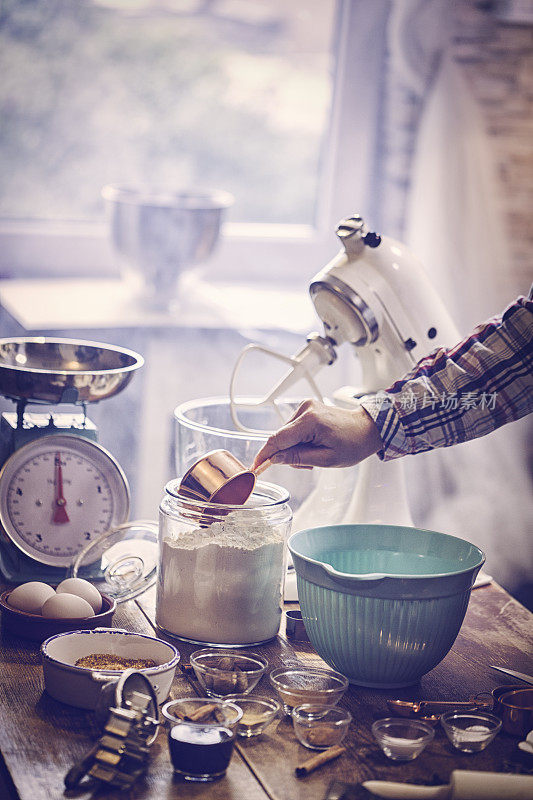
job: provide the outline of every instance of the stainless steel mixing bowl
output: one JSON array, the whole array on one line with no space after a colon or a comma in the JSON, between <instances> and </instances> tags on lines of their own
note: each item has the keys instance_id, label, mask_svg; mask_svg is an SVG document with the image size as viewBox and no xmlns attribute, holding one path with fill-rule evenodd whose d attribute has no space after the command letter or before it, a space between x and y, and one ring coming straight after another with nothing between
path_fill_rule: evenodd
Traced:
<instances>
[{"instance_id":1,"label":"stainless steel mixing bowl","mask_svg":"<svg viewBox=\"0 0 533 800\"><path fill-rule=\"evenodd\" d=\"M233 196L224 190L195 190L168 192L109 185L103 188L102 195L109 205L111 219L111 237L114 246L121 258L124 270L138 285L148 303L153 306L167 307L174 294L177 279L185 267L205 260L211 255L219 236L223 212L235 202Z\"/></svg>"},{"instance_id":2,"label":"stainless steel mixing bowl","mask_svg":"<svg viewBox=\"0 0 533 800\"><path fill-rule=\"evenodd\" d=\"M127 386L136 370L144 364L142 356L130 350L90 341L39 337L27 338L0 338L0 394L15 399L22 399L32 402L56 404L61 403L95 402L114 396Z\"/></svg>"}]
</instances>

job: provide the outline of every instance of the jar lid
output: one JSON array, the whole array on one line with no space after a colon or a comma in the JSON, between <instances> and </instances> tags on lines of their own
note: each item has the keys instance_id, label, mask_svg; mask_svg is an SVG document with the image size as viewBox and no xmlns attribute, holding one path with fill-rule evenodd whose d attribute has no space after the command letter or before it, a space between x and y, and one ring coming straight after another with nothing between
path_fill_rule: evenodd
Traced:
<instances>
[{"instance_id":1,"label":"jar lid","mask_svg":"<svg viewBox=\"0 0 533 800\"><path fill-rule=\"evenodd\" d=\"M71 577L87 578L100 592L112 597L119 603L132 599L143 593L156 582L159 547L158 548L158 522L150 520L137 520L127 522L110 529L92 542L78 554L70 569Z\"/></svg>"}]
</instances>

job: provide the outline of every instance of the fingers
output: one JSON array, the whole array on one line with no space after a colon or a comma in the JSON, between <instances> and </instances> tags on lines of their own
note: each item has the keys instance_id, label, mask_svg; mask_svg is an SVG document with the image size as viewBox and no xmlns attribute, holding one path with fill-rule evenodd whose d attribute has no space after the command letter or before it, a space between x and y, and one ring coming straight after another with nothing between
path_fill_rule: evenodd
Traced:
<instances>
[{"instance_id":1,"label":"fingers","mask_svg":"<svg viewBox=\"0 0 533 800\"><path fill-rule=\"evenodd\" d=\"M342 467L354 465L380 450L383 445L379 430L371 417L363 407L358 407L354 410L329 407L315 401L306 401L298 407L292 420L271 437L260 450L255 459L253 469L269 458L273 463L290 465L297 467Z\"/></svg>"},{"instance_id":2,"label":"fingers","mask_svg":"<svg viewBox=\"0 0 533 800\"><path fill-rule=\"evenodd\" d=\"M328 466L331 458L331 454L328 449L310 444L301 444L277 452L271 460L273 464L282 464L303 469L311 469L314 467Z\"/></svg>"},{"instance_id":3,"label":"fingers","mask_svg":"<svg viewBox=\"0 0 533 800\"><path fill-rule=\"evenodd\" d=\"M258 452L255 457L251 465L250 469L255 472L266 460L270 458L273 453L271 453L267 442Z\"/></svg>"},{"instance_id":4,"label":"fingers","mask_svg":"<svg viewBox=\"0 0 533 800\"><path fill-rule=\"evenodd\" d=\"M298 407L292 416L283 427L271 436L255 457L251 469L255 471L266 459L273 459L274 463L282 463L294 466L303 466L310 467L318 465L311 462L304 464L298 462L299 452L293 452L286 456L281 455L286 451L299 445L312 442L315 435L316 420L325 407L323 403L313 399L305 399ZM306 453L306 459L310 454Z\"/></svg>"},{"instance_id":5,"label":"fingers","mask_svg":"<svg viewBox=\"0 0 533 800\"><path fill-rule=\"evenodd\" d=\"M292 457L288 461L282 460L284 452L301 444L312 441L314 434L314 427L311 421L303 414L297 417L271 436L256 455L251 468L255 471L265 460L270 459L275 463L298 463L298 461L294 461Z\"/></svg>"}]
</instances>

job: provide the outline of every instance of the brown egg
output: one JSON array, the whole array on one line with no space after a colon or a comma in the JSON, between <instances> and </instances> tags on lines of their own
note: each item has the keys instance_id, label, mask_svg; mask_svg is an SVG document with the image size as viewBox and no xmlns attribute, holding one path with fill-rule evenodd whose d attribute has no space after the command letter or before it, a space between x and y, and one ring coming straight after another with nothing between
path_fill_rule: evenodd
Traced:
<instances>
[{"instance_id":1,"label":"brown egg","mask_svg":"<svg viewBox=\"0 0 533 800\"><path fill-rule=\"evenodd\" d=\"M55 594L47 600L42 607L42 616L49 618L63 618L67 619L74 618L86 618L94 616L94 611L90 604L85 600L78 596L64 592L65 593Z\"/></svg>"},{"instance_id":2,"label":"brown egg","mask_svg":"<svg viewBox=\"0 0 533 800\"><path fill-rule=\"evenodd\" d=\"M58 594L65 593L73 594L82 598L90 604L95 614L100 613L102 606L102 597L100 593L89 581L78 578L67 578L59 584L56 590Z\"/></svg>"},{"instance_id":3,"label":"brown egg","mask_svg":"<svg viewBox=\"0 0 533 800\"><path fill-rule=\"evenodd\" d=\"M14 608L25 612L39 615L43 604L48 599L55 596L55 590L50 586L42 582L32 581L20 585L11 591L7 599L8 604Z\"/></svg>"}]
</instances>

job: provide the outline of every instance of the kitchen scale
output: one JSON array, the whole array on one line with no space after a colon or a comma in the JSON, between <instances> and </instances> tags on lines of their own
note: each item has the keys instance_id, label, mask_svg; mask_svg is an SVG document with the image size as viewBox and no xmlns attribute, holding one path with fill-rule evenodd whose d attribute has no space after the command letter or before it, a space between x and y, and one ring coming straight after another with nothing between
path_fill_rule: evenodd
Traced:
<instances>
[{"instance_id":1,"label":"kitchen scale","mask_svg":"<svg viewBox=\"0 0 533 800\"><path fill-rule=\"evenodd\" d=\"M99 444L97 427L87 418L86 405L114 396L124 389L144 362L140 355L125 349L88 341L36 337L0 339L0 394L16 403L16 412L3 412L0 424L0 571L5 582L14 583L37 580L53 583L60 582L79 555L117 528L127 527L130 504L130 492L126 476L115 458ZM77 574L91 578L102 570L97 556L102 553L93 547L91 559L85 561ZM28 406L48 407L45 412L28 411ZM76 406L74 413L65 413L63 406Z\"/></svg>"}]
</instances>

